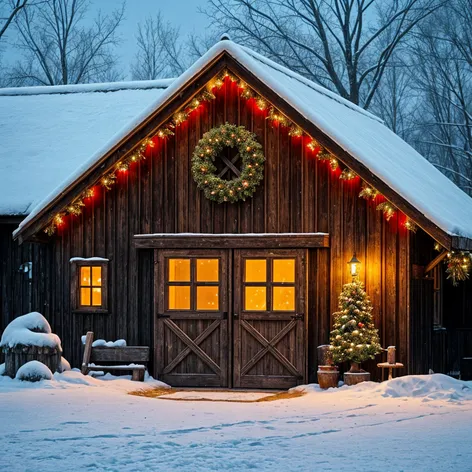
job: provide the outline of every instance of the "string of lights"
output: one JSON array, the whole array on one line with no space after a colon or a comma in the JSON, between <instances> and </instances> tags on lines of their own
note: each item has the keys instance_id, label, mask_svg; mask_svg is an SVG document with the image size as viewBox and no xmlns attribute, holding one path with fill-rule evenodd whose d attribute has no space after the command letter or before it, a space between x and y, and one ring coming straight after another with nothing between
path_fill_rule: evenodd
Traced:
<instances>
[{"instance_id":1,"label":"string of lights","mask_svg":"<svg viewBox=\"0 0 472 472\"><path fill-rule=\"evenodd\" d=\"M66 215L80 216L87 201L94 196L94 186L99 185L106 190L110 190L116 182L118 173L127 172L131 165L145 159L147 149L152 148L156 145L156 140L169 138L174 135L174 129L189 119L192 113L204 103L216 99L215 90L221 89L227 81L237 84L240 96L244 99L253 100L257 108L266 113L266 119L273 125L288 128L288 134L293 138L308 138L307 149L313 153L319 161L326 161L334 173L342 166L339 178L344 181L351 181L360 177L353 170L341 164L335 156L307 133L261 96L246 83L228 70L224 70L211 80L206 87L191 99L188 103L175 113L169 121L158 129L152 137L145 138L134 151L116 163L93 185L55 215L46 227L44 231L51 236L64 224ZM359 197L369 200L373 200L382 195L376 190L363 181ZM375 207L384 214L388 222L397 211L394 205L387 201L383 201ZM411 231L416 231L417 225L407 217L402 226Z\"/></svg>"}]
</instances>

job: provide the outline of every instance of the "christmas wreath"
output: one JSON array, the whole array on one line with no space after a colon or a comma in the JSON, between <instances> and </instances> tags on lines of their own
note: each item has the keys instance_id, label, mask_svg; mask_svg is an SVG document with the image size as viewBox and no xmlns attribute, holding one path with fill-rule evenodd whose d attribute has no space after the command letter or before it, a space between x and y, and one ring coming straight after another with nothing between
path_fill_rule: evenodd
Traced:
<instances>
[{"instance_id":1,"label":"christmas wreath","mask_svg":"<svg viewBox=\"0 0 472 472\"><path fill-rule=\"evenodd\" d=\"M204 134L195 148L192 159L192 175L199 189L203 190L207 199L220 203L225 202L236 202L252 196L263 177L263 167L265 159L261 145L257 140L255 134L248 131L244 127L226 123L226 124L212 129ZM232 169L236 171L237 178L230 180L226 180L216 175L215 160L227 146L237 148L241 161L241 170L237 169L232 165Z\"/></svg>"}]
</instances>

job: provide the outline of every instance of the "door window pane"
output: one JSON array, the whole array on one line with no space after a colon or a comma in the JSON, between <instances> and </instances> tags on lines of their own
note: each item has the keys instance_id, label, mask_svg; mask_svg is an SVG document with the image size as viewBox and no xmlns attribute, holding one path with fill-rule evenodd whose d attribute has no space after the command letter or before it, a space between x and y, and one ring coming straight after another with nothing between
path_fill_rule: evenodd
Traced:
<instances>
[{"instance_id":1,"label":"door window pane","mask_svg":"<svg viewBox=\"0 0 472 472\"><path fill-rule=\"evenodd\" d=\"M196 276L196 280L199 282L218 282L219 278L218 270L219 268L219 263L218 259L197 259L196 262L197 271Z\"/></svg>"},{"instance_id":2,"label":"door window pane","mask_svg":"<svg viewBox=\"0 0 472 472\"><path fill-rule=\"evenodd\" d=\"M273 287L273 311L295 311L295 287Z\"/></svg>"},{"instance_id":3,"label":"door window pane","mask_svg":"<svg viewBox=\"0 0 472 472\"><path fill-rule=\"evenodd\" d=\"M91 267L89 266L85 266L80 268L80 285L83 286L90 286L91 284Z\"/></svg>"},{"instance_id":4,"label":"door window pane","mask_svg":"<svg viewBox=\"0 0 472 472\"><path fill-rule=\"evenodd\" d=\"M273 282L291 283L295 283L295 259L273 259Z\"/></svg>"},{"instance_id":5,"label":"door window pane","mask_svg":"<svg viewBox=\"0 0 472 472\"><path fill-rule=\"evenodd\" d=\"M189 310L191 306L190 303L190 286L168 286L168 301L169 309L172 310L182 309L183 310Z\"/></svg>"},{"instance_id":6,"label":"door window pane","mask_svg":"<svg viewBox=\"0 0 472 472\"><path fill-rule=\"evenodd\" d=\"M219 292L219 286L197 286L197 298L196 309L199 311L217 311L219 308L219 302L218 298Z\"/></svg>"},{"instance_id":7,"label":"door window pane","mask_svg":"<svg viewBox=\"0 0 472 472\"><path fill-rule=\"evenodd\" d=\"M80 305L85 306L90 306L91 304L91 292L90 288L86 287L87 288L81 288L80 291Z\"/></svg>"},{"instance_id":8,"label":"door window pane","mask_svg":"<svg viewBox=\"0 0 472 472\"><path fill-rule=\"evenodd\" d=\"M265 311L267 306L266 299L266 287L258 287L247 286L245 289L245 311Z\"/></svg>"},{"instance_id":9,"label":"door window pane","mask_svg":"<svg viewBox=\"0 0 472 472\"><path fill-rule=\"evenodd\" d=\"M185 282L190 281L190 259L168 259L169 271L169 281L174 282Z\"/></svg>"},{"instance_id":10,"label":"door window pane","mask_svg":"<svg viewBox=\"0 0 472 472\"><path fill-rule=\"evenodd\" d=\"M267 263L265 259L245 259L245 282L266 282L267 278Z\"/></svg>"},{"instance_id":11,"label":"door window pane","mask_svg":"<svg viewBox=\"0 0 472 472\"><path fill-rule=\"evenodd\" d=\"M101 306L102 302L102 297L101 288L93 288L92 291L92 306Z\"/></svg>"}]
</instances>

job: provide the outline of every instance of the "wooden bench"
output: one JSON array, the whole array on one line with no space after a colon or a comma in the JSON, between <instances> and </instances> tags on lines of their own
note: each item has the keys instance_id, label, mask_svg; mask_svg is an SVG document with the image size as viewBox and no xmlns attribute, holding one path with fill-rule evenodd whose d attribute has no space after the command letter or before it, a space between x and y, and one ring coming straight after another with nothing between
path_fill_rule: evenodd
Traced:
<instances>
[{"instance_id":1,"label":"wooden bench","mask_svg":"<svg viewBox=\"0 0 472 472\"><path fill-rule=\"evenodd\" d=\"M146 366L142 364L135 363L148 363L150 354L150 348L145 346L106 347L102 346L92 347L94 335L94 332L87 332L85 344L83 360L81 369L82 374L86 375L91 371L132 371L132 380L137 381L144 381L144 377ZM100 365L105 362L117 364L115 365Z\"/></svg>"}]
</instances>

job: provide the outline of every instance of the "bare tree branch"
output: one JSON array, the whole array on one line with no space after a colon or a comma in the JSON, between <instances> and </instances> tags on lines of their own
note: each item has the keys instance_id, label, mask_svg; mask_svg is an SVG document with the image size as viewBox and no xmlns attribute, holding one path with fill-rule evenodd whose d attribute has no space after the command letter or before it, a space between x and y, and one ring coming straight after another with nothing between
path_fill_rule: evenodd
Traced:
<instances>
[{"instance_id":1,"label":"bare tree branch","mask_svg":"<svg viewBox=\"0 0 472 472\"><path fill-rule=\"evenodd\" d=\"M77 83L85 83L100 80L105 77L118 78L115 68L117 60L113 51L119 43L117 31L124 16L124 4L109 15L102 16L99 11L91 27L84 26L84 18L89 6L88 0L44 0L41 5L30 5L16 16L14 22L18 35L17 48L23 52L23 58L17 62L9 74L10 84L17 86L41 84L46 85Z\"/></svg>"}]
</instances>

